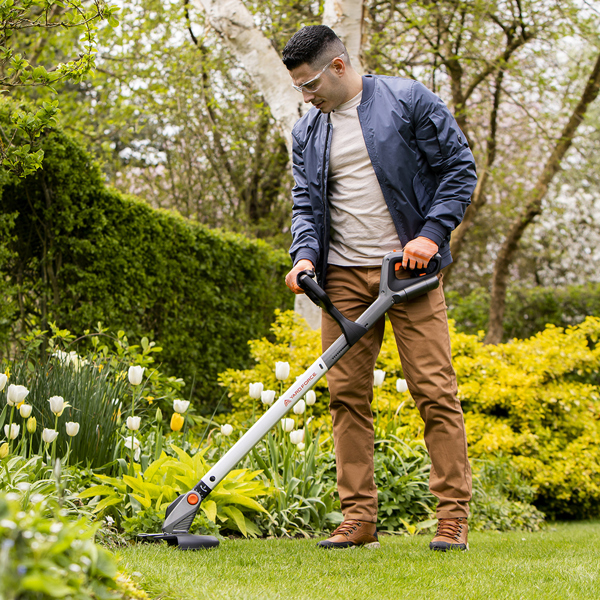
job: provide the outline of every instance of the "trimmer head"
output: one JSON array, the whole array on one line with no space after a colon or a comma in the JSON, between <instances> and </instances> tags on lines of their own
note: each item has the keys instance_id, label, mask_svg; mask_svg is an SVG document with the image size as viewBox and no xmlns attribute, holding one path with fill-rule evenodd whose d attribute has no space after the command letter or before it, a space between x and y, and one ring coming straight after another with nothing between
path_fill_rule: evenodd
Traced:
<instances>
[{"instance_id":1,"label":"trimmer head","mask_svg":"<svg viewBox=\"0 0 600 600\"><path fill-rule=\"evenodd\" d=\"M155 543L165 540L169 546L175 546L182 550L194 550L214 548L219 545L219 541L216 537L212 536L197 535L186 533L180 533L176 534L138 534L137 539L142 542Z\"/></svg>"}]
</instances>

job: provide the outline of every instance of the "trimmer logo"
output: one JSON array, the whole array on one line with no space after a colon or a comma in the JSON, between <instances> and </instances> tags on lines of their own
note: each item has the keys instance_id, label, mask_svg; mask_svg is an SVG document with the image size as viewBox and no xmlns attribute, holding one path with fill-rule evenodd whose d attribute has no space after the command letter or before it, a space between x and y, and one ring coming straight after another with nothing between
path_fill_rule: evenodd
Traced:
<instances>
[{"instance_id":1,"label":"trimmer logo","mask_svg":"<svg viewBox=\"0 0 600 600\"><path fill-rule=\"evenodd\" d=\"M292 402L293 398L297 396L316 376L317 378L317 373L313 372L301 385L292 392L291 396L284 400L284 406L288 406Z\"/></svg>"}]
</instances>

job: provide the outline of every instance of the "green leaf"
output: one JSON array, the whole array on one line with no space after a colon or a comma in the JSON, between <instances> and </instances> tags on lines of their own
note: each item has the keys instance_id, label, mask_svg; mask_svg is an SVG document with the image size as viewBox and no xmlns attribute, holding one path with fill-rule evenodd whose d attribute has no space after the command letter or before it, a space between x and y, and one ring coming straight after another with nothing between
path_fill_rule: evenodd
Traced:
<instances>
[{"instance_id":1,"label":"green leaf","mask_svg":"<svg viewBox=\"0 0 600 600\"><path fill-rule=\"evenodd\" d=\"M214 501L210 500L206 500L202 502L201 507L206 515L212 522L216 522L217 510L217 505Z\"/></svg>"},{"instance_id":2,"label":"green leaf","mask_svg":"<svg viewBox=\"0 0 600 600\"><path fill-rule=\"evenodd\" d=\"M222 512L226 514L231 517L234 521L240 532L247 538L247 531L245 518L242 512L238 509L232 506L225 506Z\"/></svg>"}]
</instances>

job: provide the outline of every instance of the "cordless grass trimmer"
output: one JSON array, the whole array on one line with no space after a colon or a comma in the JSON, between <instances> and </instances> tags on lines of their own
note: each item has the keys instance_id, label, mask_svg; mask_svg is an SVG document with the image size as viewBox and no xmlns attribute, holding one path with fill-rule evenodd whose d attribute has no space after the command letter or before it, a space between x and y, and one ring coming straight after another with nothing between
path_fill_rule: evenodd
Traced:
<instances>
[{"instance_id":1,"label":"cordless grass trimmer","mask_svg":"<svg viewBox=\"0 0 600 600\"><path fill-rule=\"evenodd\" d=\"M412 270L410 278L399 279L396 275L402 264L403 252L391 252L384 257L382 265L379 294L377 300L354 322L344 317L333 304L325 292L313 279L314 273L305 270L298 275L298 284L316 305L326 310L339 324L342 334L285 392L268 410L206 474L193 489L175 499L167 508L161 534L139 534L139 538L144 541L167 541L169 545L177 546L182 549L198 549L218 546L219 541L216 537L189 534L189 530L201 503L226 476L317 382L393 305L410 300L438 287L439 283L438 276L442 259L438 253L430 261L426 269Z\"/></svg>"}]
</instances>

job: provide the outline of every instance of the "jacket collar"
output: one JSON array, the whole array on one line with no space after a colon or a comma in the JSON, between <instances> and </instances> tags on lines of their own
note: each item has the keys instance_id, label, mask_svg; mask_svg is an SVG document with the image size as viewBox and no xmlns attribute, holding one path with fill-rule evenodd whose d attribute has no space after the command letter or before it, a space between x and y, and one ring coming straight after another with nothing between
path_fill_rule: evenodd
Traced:
<instances>
[{"instance_id":1,"label":"jacket collar","mask_svg":"<svg viewBox=\"0 0 600 600\"><path fill-rule=\"evenodd\" d=\"M364 75L362 77L363 85L363 89L361 101L361 104L366 104L370 99L373 94L375 85L375 77L372 75Z\"/></svg>"}]
</instances>

